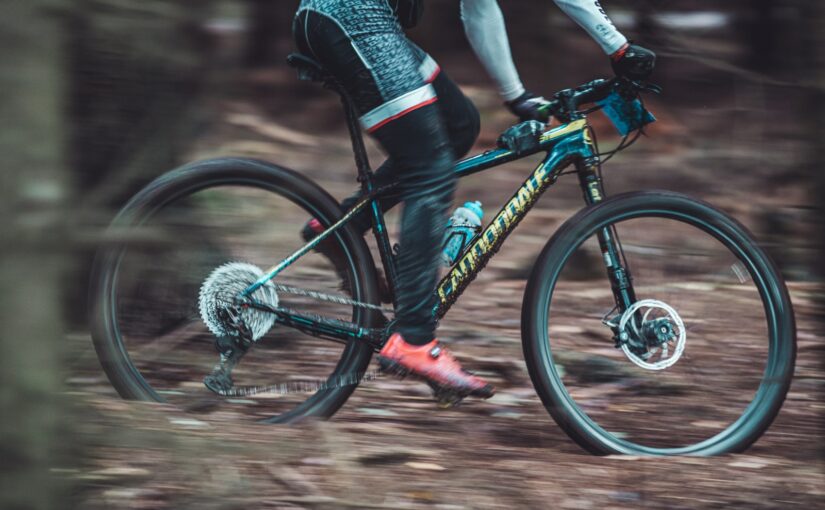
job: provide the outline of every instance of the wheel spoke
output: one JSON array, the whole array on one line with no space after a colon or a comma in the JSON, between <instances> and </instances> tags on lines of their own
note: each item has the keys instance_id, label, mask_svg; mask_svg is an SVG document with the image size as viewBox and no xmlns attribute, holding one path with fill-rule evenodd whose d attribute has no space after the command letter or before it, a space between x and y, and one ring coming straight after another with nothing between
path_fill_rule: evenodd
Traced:
<instances>
[{"instance_id":1,"label":"wheel spoke","mask_svg":"<svg viewBox=\"0 0 825 510\"><path fill-rule=\"evenodd\" d=\"M678 195L652 192L613 198L569 221L537 264L537 273L556 276L528 285L529 310L547 322L537 322L527 349L530 371L547 371L546 363L554 362L556 369L549 373L558 385L537 388L553 404L547 408L560 423L573 427L574 438L592 450L645 453L719 453L748 446L769 424L788 387L764 383L773 376L787 383L791 378L793 356L792 317L778 312L789 307L780 277L743 229L720 213ZM595 262L601 260L601 249L595 234L608 223L621 240L637 301L625 313L611 312L594 335L582 325L601 319L614 304L606 269ZM743 427L731 428L743 415L748 420ZM621 349L613 348L617 335ZM769 363L771 356L783 362ZM584 270L584 261L594 262Z\"/></svg>"},{"instance_id":2,"label":"wheel spoke","mask_svg":"<svg viewBox=\"0 0 825 510\"><path fill-rule=\"evenodd\" d=\"M232 287L233 275L217 277L207 286L209 276L227 263L248 264L242 267L268 267L305 245L300 229L312 218L332 218L338 211L325 194L295 174L273 167L262 169L260 163L231 160L173 173L149 186L121 217L131 223L117 227L129 241L126 245L109 247L100 255L96 293L103 311L94 337L101 354L113 362L105 364L109 377L122 394L136 398L164 400L192 412L219 419L229 413L240 413L254 419L292 420L308 412L329 416L343 403L352 390L352 385L333 388L318 385L314 391L297 391L297 379L308 389L312 382L325 381L333 374L364 372L372 348L353 342L338 345L272 323L273 313L249 307L242 310L238 319L253 331L244 356L226 374L225 384L254 387L290 385L290 391L269 398L259 394L253 402L223 397L208 390L203 381L220 361L217 349L239 348L231 329L221 329L228 316L222 312L237 293L249 284ZM287 297L288 305L301 313L352 320L358 328L368 329L366 310L382 310L370 303L375 301L374 282L365 279L370 258L363 242L344 228L324 241L341 255L338 268L326 254L311 250L271 281L271 298ZM212 330L223 333L221 342L207 328L198 311L205 301L215 311L205 315ZM145 243L128 232L152 232ZM279 304L263 300L270 308Z\"/></svg>"}]
</instances>

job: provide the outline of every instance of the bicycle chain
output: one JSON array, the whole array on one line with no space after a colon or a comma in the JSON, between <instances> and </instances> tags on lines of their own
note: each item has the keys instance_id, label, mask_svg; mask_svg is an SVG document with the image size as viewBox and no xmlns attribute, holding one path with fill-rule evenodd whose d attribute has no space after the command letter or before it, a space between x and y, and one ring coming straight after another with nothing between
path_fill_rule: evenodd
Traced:
<instances>
[{"instance_id":1,"label":"bicycle chain","mask_svg":"<svg viewBox=\"0 0 825 510\"><path fill-rule=\"evenodd\" d=\"M248 386L234 387L228 390L219 390L214 392L223 397L247 397L265 393L276 393L282 395L290 393L313 393L323 390L335 389L350 385L358 385L363 381L376 380L381 374L377 372L364 373L339 376L337 381L331 384L327 380L304 381L292 381L284 383L261 386ZM294 295L309 297L318 300L359 307L377 311L387 314L394 314L394 310L351 299L344 296L325 293L271 282L271 284L276 291ZM221 368L223 361L213 369L213 373Z\"/></svg>"},{"instance_id":2,"label":"bicycle chain","mask_svg":"<svg viewBox=\"0 0 825 510\"><path fill-rule=\"evenodd\" d=\"M334 302L334 303L359 307L377 311L387 314L394 314L394 310L377 305L362 302L339 295L329 294L311 290L279 284L273 282L272 284L276 291L313 298L322 301Z\"/></svg>"},{"instance_id":3,"label":"bicycle chain","mask_svg":"<svg viewBox=\"0 0 825 510\"><path fill-rule=\"evenodd\" d=\"M322 390L329 390L351 385L357 385L364 381L370 381L378 379L382 374L376 370L369 372L344 375L337 377L337 381L330 384L328 380L300 381L292 381L284 383L262 386L243 386L226 390L215 391L219 396L232 398L235 397L248 397L265 393L275 393L281 395L285 395L291 393L315 393Z\"/></svg>"}]
</instances>

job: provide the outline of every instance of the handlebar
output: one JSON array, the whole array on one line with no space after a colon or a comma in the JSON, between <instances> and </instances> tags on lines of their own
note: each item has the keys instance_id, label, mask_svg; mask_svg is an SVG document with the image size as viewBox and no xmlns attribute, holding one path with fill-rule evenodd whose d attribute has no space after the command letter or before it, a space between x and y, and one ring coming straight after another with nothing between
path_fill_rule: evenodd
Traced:
<instances>
[{"instance_id":1,"label":"handlebar","mask_svg":"<svg viewBox=\"0 0 825 510\"><path fill-rule=\"evenodd\" d=\"M542 107L542 113L555 117L565 123L584 116L592 110L583 112L579 111L579 107L584 104L593 103L604 99L614 91L626 97L634 97L642 92L660 93L662 88L653 84L634 81L624 77L615 77L610 79L597 79L572 89L567 89L557 92L546 106Z\"/></svg>"}]
</instances>

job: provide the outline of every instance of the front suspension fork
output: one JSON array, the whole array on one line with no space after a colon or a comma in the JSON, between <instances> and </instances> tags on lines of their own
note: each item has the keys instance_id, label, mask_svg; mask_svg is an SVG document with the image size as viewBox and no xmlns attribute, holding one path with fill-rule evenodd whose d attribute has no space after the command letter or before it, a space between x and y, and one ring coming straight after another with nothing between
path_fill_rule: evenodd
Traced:
<instances>
[{"instance_id":1,"label":"front suspension fork","mask_svg":"<svg viewBox=\"0 0 825 510\"><path fill-rule=\"evenodd\" d=\"M616 305L620 315L636 301L636 297L632 282L632 277L624 259L619 238L613 225L601 229L597 234L603 261L605 265ZM600 176L597 171L598 161L593 157L592 159L577 162L576 166L585 202L589 205L595 205L604 200L604 190Z\"/></svg>"}]
</instances>

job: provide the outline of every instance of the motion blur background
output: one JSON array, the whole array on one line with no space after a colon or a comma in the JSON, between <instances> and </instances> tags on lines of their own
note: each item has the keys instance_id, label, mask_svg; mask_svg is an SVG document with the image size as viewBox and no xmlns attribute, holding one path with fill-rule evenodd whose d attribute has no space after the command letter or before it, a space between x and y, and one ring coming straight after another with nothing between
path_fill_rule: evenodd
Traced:
<instances>
[{"instance_id":1,"label":"motion blur background","mask_svg":"<svg viewBox=\"0 0 825 510\"><path fill-rule=\"evenodd\" d=\"M174 419L174 409L120 402L100 371L86 329L85 292L90 258L102 228L131 194L162 172L190 160L219 155L260 157L304 172L342 199L353 187L354 172L337 98L316 86L298 82L283 60L292 49L291 22L296 0L4 0L0 5L0 200L1 280L0 355L0 508L259 508L571 507L810 507L823 502L823 383L821 324L822 273L825 113L825 3L819 0L608 0L603 3L621 31L659 54L655 79L666 91L648 103L659 119L643 140L606 168L608 191L664 187L697 195L741 219L769 249L788 278L798 315L800 346L797 377L781 416L761 442L744 456L720 459L594 459L578 451L534 401L529 414L492 417L483 434L467 438L463 423L488 418L475 412L442 414L423 406L414 420L392 417L390 394L381 405L347 411L342 418L300 430L232 424L216 429ZM527 88L543 95L610 73L608 61L591 40L548 0L502 0L515 58ZM465 41L456 0L428 0L424 21L410 36L433 55L481 109L483 128L475 151L492 147L499 132L513 122ZM463 182L457 197L501 203L526 169L517 165L493 179L485 173ZM497 354L521 372L517 311L513 309L496 327L456 318L450 328L475 328L476 334L512 337L512 347ZM500 276L523 278L550 231L521 233L523 251L492 261ZM554 226L580 207L580 194L572 183L541 200ZM453 446L445 459L427 453L434 436ZM605 120L595 122L606 147L618 141ZM499 299L521 300L520 290Z\"/></svg>"}]
</instances>

